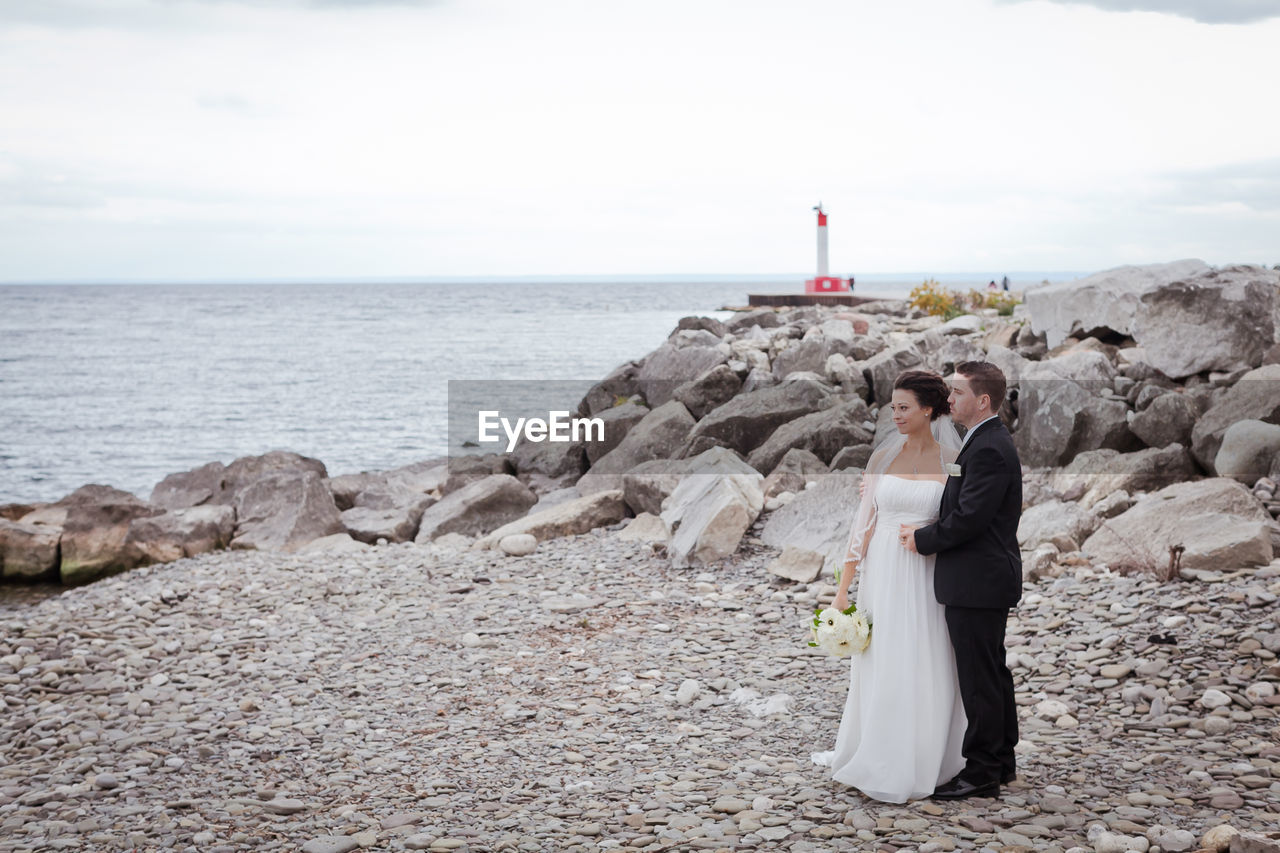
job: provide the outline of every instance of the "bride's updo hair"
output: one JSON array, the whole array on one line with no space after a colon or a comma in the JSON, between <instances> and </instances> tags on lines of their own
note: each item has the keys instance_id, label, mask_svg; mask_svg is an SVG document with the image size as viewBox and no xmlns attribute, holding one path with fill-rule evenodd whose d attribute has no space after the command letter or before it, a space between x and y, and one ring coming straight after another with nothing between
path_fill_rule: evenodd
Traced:
<instances>
[{"instance_id":1,"label":"bride's updo hair","mask_svg":"<svg viewBox=\"0 0 1280 853\"><path fill-rule=\"evenodd\" d=\"M912 393L921 407L931 409L931 421L950 413L949 401L950 389L941 376L933 372L920 370L909 370L902 373L896 378L893 388L906 390Z\"/></svg>"}]
</instances>

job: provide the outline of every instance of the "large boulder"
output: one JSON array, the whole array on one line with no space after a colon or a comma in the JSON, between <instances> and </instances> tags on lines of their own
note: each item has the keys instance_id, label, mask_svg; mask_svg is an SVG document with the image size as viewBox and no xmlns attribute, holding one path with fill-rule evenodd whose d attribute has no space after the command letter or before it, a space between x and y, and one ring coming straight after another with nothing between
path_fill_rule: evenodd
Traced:
<instances>
[{"instance_id":1,"label":"large boulder","mask_svg":"<svg viewBox=\"0 0 1280 853\"><path fill-rule=\"evenodd\" d=\"M1273 318L1276 290L1280 285L1280 272L1257 266L1230 266L1175 281L1140 295L1132 327L1133 337L1145 348L1147 361L1167 376L1178 379L1211 370L1226 372L1259 367L1265 353L1273 344L1276 331Z\"/></svg>"},{"instance_id":2,"label":"large boulder","mask_svg":"<svg viewBox=\"0 0 1280 853\"><path fill-rule=\"evenodd\" d=\"M858 507L862 470L848 469L816 478L815 485L798 493L790 503L770 513L759 538L765 543L776 548L794 547L824 554L824 576L832 577L842 562Z\"/></svg>"},{"instance_id":3,"label":"large boulder","mask_svg":"<svg viewBox=\"0 0 1280 853\"><path fill-rule=\"evenodd\" d=\"M629 361L616 368L589 389L578 405L578 412L581 416L589 417L616 406L640 393L640 386L638 378L640 363L636 361Z\"/></svg>"},{"instance_id":4,"label":"large boulder","mask_svg":"<svg viewBox=\"0 0 1280 853\"><path fill-rule=\"evenodd\" d=\"M829 407L837 400L826 386L816 381L802 379L789 381L776 386L741 394L706 415L691 431L681 456L688 458L696 456L715 446L727 447L745 455L764 443L778 426L800 417Z\"/></svg>"},{"instance_id":5,"label":"large boulder","mask_svg":"<svg viewBox=\"0 0 1280 853\"><path fill-rule=\"evenodd\" d=\"M1142 498L1123 514L1104 523L1082 544L1082 550L1093 559L1115 567L1124 566L1158 568L1169 564L1169 547L1179 545L1186 549L1181 558L1181 566L1190 569L1228 570L1269 564L1273 557L1271 534L1272 520L1260 501L1238 482L1223 477L1192 482L1176 483Z\"/></svg>"},{"instance_id":6,"label":"large boulder","mask_svg":"<svg viewBox=\"0 0 1280 853\"><path fill-rule=\"evenodd\" d=\"M1180 445L1174 444L1164 448L1150 448L1128 453L1107 449L1082 452L1064 467L1050 474L1049 486L1066 500L1078 502L1083 508L1089 508L1107 496L1118 491L1132 493L1156 491L1172 484L1189 480L1197 476L1197 469L1187 449Z\"/></svg>"},{"instance_id":7,"label":"large boulder","mask_svg":"<svg viewBox=\"0 0 1280 853\"><path fill-rule=\"evenodd\" d=\"M869 410L862 398L854 397L845 402L796 418L777 427L765 442L751 452L748 458L749 464L759 472L772 471L792 448L808 450L828 466L838 452L846 447L870 443L875 433L863 425L871 420Z\"/></svg>"},{"instance_id":8,"label":"large boulder","mask_svg":"<svg viewBox=\"0 0 1280 853\"><path fill-rule=\"evenodd\" d=\"M1129 408L1125 402L1091 392L1073 379L1066 378L1052 366L1036 363L1026 367L1019 381L1018 424L1014 437L1021 461L1032 467L1066 465L1080 452L1104 448L1124 451L1137 449L1141 445L1128 427Z\"/></svg>"},{"instance_id":9,"label":"large boulder","mask_svg":"<svg viewBox=\"0 0 1280 853\"><path fill-rule=\"evenodd\" d=\"M763 477L729 450L715 447L692 459L693 466L667 500L660 517L672 532L668 549L674 569L708 564L729 556L735 552L743 536L762 511L764 499L761 489Z\"/></svg>"},{"instance_id":10,"label":"large boulder","mask_svg":"<svg viewBox=\"0 0 1280 853\"><path fill-rule=\"evenodd\" d=\"M394 542L411 541L415 535L422 512L435 501L449 478L449 463L447 459L425 461L382 472L368 472L332 477L327 481L341 515L342 523L352 537L367 544L375 544L379 538Z\"/></svg>"},{"instance_id":11,"label":"large boulder","mask_svg":"<svg viewBox=\"0 0 1280 853\"><path fill-rule=\"evenodd\" d=\"M585 495L592 492L614 490L622 487L622 475L645 462L673 459L680 453L696 423L684 404L673 399L651 411L629 430L618 446L600 458L576 483L579 492Z\"/></svg>"},{"instance_id":12,"label":"large boulder","mask_svg":"<svg viewBox=\"0 0 1280 853\"><path fill-rule=\"evenodd\" d=\"M415 500L381 508L363 505L340 511L341 522L347 533L355 540L369 544L376 544L380 539L396 543L412 541L416 535L423 512L437 501L431 495L418 495Z\"/></svg>"},{"instance_id":13,"label":"large boulder","mask_svg":"<svg viewBox=\"0 0 1280 853\"><path fill-rule=\"evenodd\" d=\"M61 513L60 570L62 582L68 585L80 584L134 567L137 563L126 547L130 524L136 519L160 515L164 510L129 493L105 485L91 484L80 488L46 508L24 517L23 522L30 523L43 514Z\"/></svg>"},{"instance_id":14,"label":"large boulder","mask_svg":"<svg viewBox=\"0 0 1280 853\"><path fill-rule=\"evenodd\" d=\"M423 494L436 493L442 490L450 475L450 461L448 457L438 457L387 470L341 475L328 478L329 487L339 510L346 510L358 506L374 508L385 508L416 502Z\"/></svg>"},{"instance_id":15,"label":"large boulder","mask_svg":"<svg viewBox=\"0 0 1280 853\"><path fill-rule=\"evenodd\" d=\"M593 465L602 457L618 446L633 427L642 421L651 410L641 403L628 399L620 404L602 409L593 415L604 422L604 440L594 440L586 443L586 455L589 464Z\"/></svg>"},{"instance_id":16,"label":"large boulder","mask_svg":"<svg viewBox=\"0 0 1280 853\"><path fill-rule=\"evenodd\" d=\"M803 491L808 483L826 475L830 469L821 459L808 450L799 447L789 449L765 479L762 488L766 499L774 497L785 491L796 493Z\"/></svg>"},{"instance_id":17,"label":"large boulder","mask_svg":"<svg viewBox=\"0 0 1280 853\"><path fill-rule=\"evenodd\" d=\"M893 385L899 374L906 370L924 368L924 357L915 340L905 333L891 333L887 338L886 348L860 364L871 391L873 402L883 405L891 400Z\"/></svg>"},{"instance_id":18,"label":"large boulder","mask_svg":"<svg viewBox=\"0 0 1280 853\"><path fill-rule=\"evenodd\" d=\"M233 506L236 513L235 536L230 543L232 548L281 551L292 551L311 540L346 531L324 475L313 470L298 470L294 469L261 475L236 491Z\"/></svg>"},{"instance_id":19,"label":"large boulder","mask_svg":"<svg viewBox=\"0 0 1280 853\"><path fill-rule=\"evenodd\" d=\"M1052 500L1024 510L1020 517L1016 536L1022 551L1033 551L1043 544L1052 544L1061 552L1077 551L1101 522L1095 515L1079 505L1068 501Z\"/></svg>"},{"instance_id":20,"label":"large boulder","mask_svg":"<svg viewBox=\"0 0 1280 853\"><path fill-rule=\"evenodd\" d=\"M166 509L173 509L208 504L233 505L238 492L260 478L271 474L312 472L323 478L327 478L327 471L322 461L289 451L275 450L262 455L242 457L225 466L218 462L213 462L192 470L168 475L152 489L150 502Z\"/></svg>"},{"instance_id":21,"label":"large boulder","mask_svg":"<svg viewBox=\"0 0 1280 853\"><path fill-rule=\"evenodd\" d=\"M1150 447L1164 447L1175 444L1191 447L1192 432L1200 412L1197 400L1193 395L1170 392L1157 395L1142 410L1128 414L1130 430L1142 441Z\"/></svg>"},{"instance_id":22,"label":"large boulder","mask_svg":"<svg viewBox=\"0 0 1280 853\"><path fill-rule=\"evenodd\" d=\"M1210 271L1210 267L1202 261L1191 259L1161 264L1117 267L1072 281L1052 284L1028 290L1025 299L1033 332L1045 335L1049 348L1058 347L1068 336L1132 335L1134 318L1142 294L1167 284Z\"/></svg>"},{"instance_id":23,"label":"large boulder","mask_svg":"<svg viewBox=\"0 0 1280 853\"><path fill-rule=\"evenodd\" d=\"M612 525L626 518L627 510L621 489L594 493L525 516L503 525L476 541L472 548L481 549L495 548L507 535L530 534L538 541L585 533L595 528Z\"/></svg>"},{"instance_id":24,"label":"large boulder","mask_svg":"<svg viewBox=\"0 0 1280 853\"><path fill-rule=\"evenodd\" d=\"M515 469L511 455L504 453L489 452L482 454L467 454L452 456L448 459L447 474L444 484L438 489L441 496L447 495L459 490L470 484L496 474L515 475Z\"/></svg>"},{"instance_id":25,"label":"large boulder","mask_svg":"<svg viewBox=\"0 0 1280 853\"><path fill-rule=\"evenodd\" d=\"M235 512L232 507L218 504L197 506L172 510L159 515L136 518L130 523L125 542L125 548L131 563L137 565L168 562L210 551L224 549L231 544L235 528Z\"/></svg>"},{"instance_id":26,"label":"large boulder","mask_svg":"<svg viewBox=\"0 0 1280 853\"><path fill-rule=\"evenodd\" d=\"M726 354L720 347L720 340L704 330L685 330L676 333L663 344L645 357L636 377L636 381L646 403L651 407L659 407L670 400L676 388L687 381L695 379L726 360Z\"/></svg>"},{"instance_id":27,"label":"large boulder","mask_svg":"<svg viewBox=\"0 0 1280 853\"><path fill-rule=\"evenodd\" d=\"M1215 468L1219 476L1232 478L1250 487L1267 474L1280 458L1280 425L1254 420L1243 420L1233 424L1224 432L1222 442L1215 459Z\"/></svg>"},{"instance_id":28,"label":"large boulder","mask_svg":"<svg viewBox=\"0 0 1280 853\"><path fill-rule=\"evenodd\" d=\"M1192 433L1192 453L1201 466L1212 473L1216 472L1214 465L1225 432L1232 424L1244 420L1258 420L1273 424L1280 423L1280 364L1262 366L1246 373L1232 386L1218 397L1197 421Z\"/></svg>"},{"instance_id":29,"label":"large boulder","mask_svg":"<svg viewBox=\"0 0 1280 853\"><path fill-rule=\"evenodd\" d=\"M61 527L0 519L0 577L25 580L37 580L54 576L58 569L58 547L61 534Z\"/></svg>"},{"instance_id":30,"label":"large boulder","mask_svg":"<svg viewBox=\"0 0 1280 853\"><path fill-rule=\"evenodd\" d=\"M422 545L448 533L457 533L468 536L483 535L525 515L537 501L537 495L517 479L507 474L494 474L471 483L447 495L424 511L414 541Z\"/></svg>"},{"instance_id":31,"label":"large boulder","mask_svg":"<svg viewBox=\"0 0 1280 853\"><path fill-rule=\"evenodd\" d=\"M602 426L590 425L578 433L578 440L557 441L546 438L536 441L522 435L511 454L517 478L539 494L574 485L588 468L587 447L598 437L604 437Z\"/></svg>"},{"instance_id":32,"label":"large boulder","mask_svg":"<svg viewBox=\"0 0 1280 853\"><path fill-rule=\"evenodd\" d=\"M719 364L696 378L680 385L673 391L672 398L684 404L694 419L700 419L707 413L733 398L741 389L743 382L741 377L726 364Z\"/></svg>"}]
</instances>

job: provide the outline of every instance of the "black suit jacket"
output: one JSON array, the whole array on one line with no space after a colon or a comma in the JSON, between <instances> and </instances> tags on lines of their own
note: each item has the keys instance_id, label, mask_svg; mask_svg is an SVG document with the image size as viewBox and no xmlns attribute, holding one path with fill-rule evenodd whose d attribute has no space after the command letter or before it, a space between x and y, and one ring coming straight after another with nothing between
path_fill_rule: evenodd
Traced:
<instances>
[{"instance_id":1,"label":"black suit jacket","mask_svg":"<svg viewBox=\"0 0 1280 853\"><path fill-rule=\"evenodd\" d=\"M1011 435L998 418L980 424L965 444L956 461L961 467L961 476L948 478L941 501L939 521L915 531L916 548L922 555L936 554L934 585L937 600L944 605L978 608L1012 608L1022 596L1022 563L1016 535L1022 507L1022 480L1020 463Z\"/></svg>"}]
</instances>

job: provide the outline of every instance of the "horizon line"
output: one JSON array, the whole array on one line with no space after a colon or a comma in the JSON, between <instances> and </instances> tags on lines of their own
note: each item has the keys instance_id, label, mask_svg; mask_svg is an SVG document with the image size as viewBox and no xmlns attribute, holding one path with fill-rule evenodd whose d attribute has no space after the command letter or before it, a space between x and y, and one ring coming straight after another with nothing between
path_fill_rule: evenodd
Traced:
<instances>
[{"instance_id":1,"label":"horizon line","mask_svg":"<svg viewBox=\"0 0 1280 853\"><path fill-rule=\"evenodd\" d=\"M365 284L515 284L590 283L599 284L622 283L741 283L745 284L786 283L802 284L813 273L715 273L621 273L615 274L591 273L581 274L473 275L461 276L318 276L201 278L133 277L21 279L0 281L1 286L185 285ZM933 278L940 280L993 280L991 271L975 271L938 272L918 271L854 273L855 281L890 281ZM1078 270L1007 270L995 277L998 282L1001 277L1033 277L1040 280L1050 276L1075 278L1091 273Z\"/></svg>"}]
</instances>

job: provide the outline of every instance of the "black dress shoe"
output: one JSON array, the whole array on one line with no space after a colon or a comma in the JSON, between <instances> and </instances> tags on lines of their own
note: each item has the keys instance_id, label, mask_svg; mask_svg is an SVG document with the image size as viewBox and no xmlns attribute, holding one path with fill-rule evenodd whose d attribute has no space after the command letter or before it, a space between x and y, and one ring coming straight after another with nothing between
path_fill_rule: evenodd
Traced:
<instances>
[{"instance_id":1,"label":"black dress shoe","mask_svg":"<svg viewBox=\"0 0 1280 853\"><path fill-rule=\"evenodd\" d=\"M999 795L1000 782L992 782L978 785L958 777L937 788L932 795L932 799L963 799L971 797L994 797Z\"/></svg>"}]
</instances>

